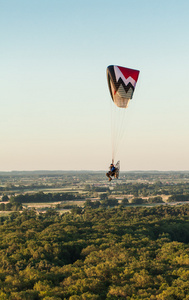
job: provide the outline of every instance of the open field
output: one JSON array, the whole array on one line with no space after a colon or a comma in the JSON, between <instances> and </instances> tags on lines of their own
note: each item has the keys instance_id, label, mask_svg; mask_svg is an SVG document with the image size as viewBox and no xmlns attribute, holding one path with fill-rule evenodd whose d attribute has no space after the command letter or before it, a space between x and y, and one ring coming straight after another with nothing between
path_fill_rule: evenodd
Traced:
<instances>
[{"instance_id":1,"label":"open field","mask_svg":"<svg viewBox=\"0 0 189 300\"><path fill-rule=\"evenodd\" d=\"M0 173L0 205L5 205L1 210L6 210L7 201L14 203L21 195L23 196L21 201L23 208L35 208L39 211L43 211L52 208L64 210L64 206L66 211L72 207L77 206L84 207L85 201L90 201L93 203L102 201L102 205L111 206L111 202L106 203L106 198L110 201L116 199L118 205L122 204L123 200L127 199L129 205L142 205L146 206L163 205L171 202L175 203L184 202L189 194L189 172L159 172L155 171L147 172L123 172L118 180L114 179L109 183L104 172L49 172L40 171L38 172L8 172ZM30 195L31 200L24 201L26 195ZM21 209L12 205L14 207L7 209L8 211L12 209L20 210ZM169 197L177 195L173 202ZM155 199L158 199L157 204ZM179 197L182 198L180 202Z\"/></svg>"}]
</instances>

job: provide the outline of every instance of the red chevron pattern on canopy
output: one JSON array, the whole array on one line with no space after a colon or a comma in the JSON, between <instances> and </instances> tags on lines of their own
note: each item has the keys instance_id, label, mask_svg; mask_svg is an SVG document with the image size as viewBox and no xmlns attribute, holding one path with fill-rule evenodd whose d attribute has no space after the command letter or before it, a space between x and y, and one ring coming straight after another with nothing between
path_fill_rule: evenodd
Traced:
<instances>
[{"instance_id":1,"label":"red chevron pattern on canopy","mask_svg":"<svg viewBox=\"0 0 189 300\"><path fill-rule=\"evenodd\" d=\"M132 98L139 74L140 71L133 69L123 67L119 66L111 65L107 67L107 76L108 84L111 96L114 102L117 106L121 108L125 108L127 107L129 102Z\"/></svg>"}]
</instances>

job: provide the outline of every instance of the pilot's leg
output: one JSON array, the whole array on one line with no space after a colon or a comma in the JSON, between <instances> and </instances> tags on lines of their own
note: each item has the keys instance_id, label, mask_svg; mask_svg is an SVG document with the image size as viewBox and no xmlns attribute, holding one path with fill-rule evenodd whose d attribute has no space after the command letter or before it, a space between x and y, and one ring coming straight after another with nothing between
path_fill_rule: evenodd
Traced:
<instances>
[{"instance_id":1,"label":"pilot's leg","mask_svg":"<svg viewBox=\"0 0 189 300\"><path fill-rule=\"evenodd\" d=\"M112 180L111 176L112 174L111 173L113 172L109 171L110 172L106 173L106 175L109 179L110 182Z\"/></svg>"}]
</instances>

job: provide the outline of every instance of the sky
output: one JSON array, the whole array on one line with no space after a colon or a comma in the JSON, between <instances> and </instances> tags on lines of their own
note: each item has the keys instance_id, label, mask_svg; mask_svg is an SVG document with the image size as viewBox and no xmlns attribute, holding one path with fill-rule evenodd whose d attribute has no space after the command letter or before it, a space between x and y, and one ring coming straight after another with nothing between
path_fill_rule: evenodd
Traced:
<instances>
[{"instance_id":1,"label":"sky","mask_svg":"<svg viewBox=\"0 0 189 300\"><path fill-rule=\"evenodd\" d=\"M111 101L106 78L106 69L108 65L118 65L140 70L140 74L133 98L126 111L125 125L125 135L115 159L121 161L121 171L144 170L158 170L163 171L176 170L189 170L189 116L189 40L188 36L189 20L188 16L189 0L160 0L156 1L146 0L68 0L31 0L0 0L0 34L1 38L0 51L0 171L25 170L107 170L112 158L111 139Z\"/></svg>"}]
</instances>

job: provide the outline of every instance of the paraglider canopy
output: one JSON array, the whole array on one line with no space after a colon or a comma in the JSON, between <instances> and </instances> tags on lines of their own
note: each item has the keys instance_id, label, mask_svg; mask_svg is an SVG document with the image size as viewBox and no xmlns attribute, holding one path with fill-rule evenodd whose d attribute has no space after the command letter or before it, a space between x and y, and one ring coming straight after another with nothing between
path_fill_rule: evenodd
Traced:
<instances>
[{"instance_id":1,"label":"paraglider canopy","mask_svg":"<svg viewBox=\"0 0 189 300\"><path fill-rule=\"evenodd\" d=\"M133 94L138 78L139 75L139 71L137 70L127 68L113 65L107 67L107 76L108 84L110 92L112 99L117 106L121 108L125 108L127 107L129 102L132 98Z\"/></svg>"}]
</instances>

